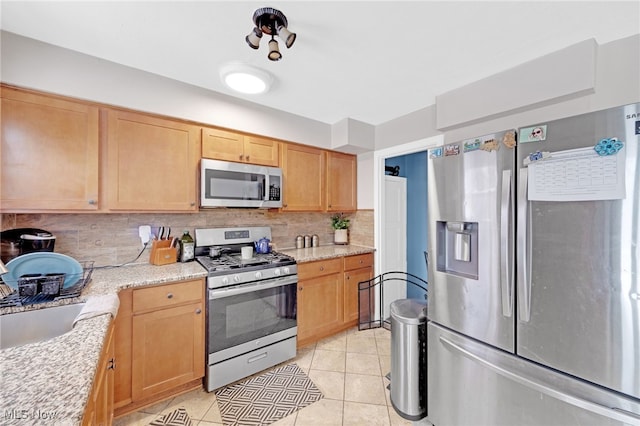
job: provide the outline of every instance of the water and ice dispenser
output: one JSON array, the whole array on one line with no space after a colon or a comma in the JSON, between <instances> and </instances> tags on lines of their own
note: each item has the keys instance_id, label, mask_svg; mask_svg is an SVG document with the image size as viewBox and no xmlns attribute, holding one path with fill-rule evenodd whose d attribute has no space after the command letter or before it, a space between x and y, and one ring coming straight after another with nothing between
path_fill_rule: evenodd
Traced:
<instances>
[{"instance_id":1,"label":"water and ice dispenser","mask_svg":"<svg viewBox=\"0 0 640 426\"><path fill-rule=\"evenodd\" d=\"M473 279L478 279L478 222L437 221L437 250L436 257L437 261L436 266L438 271Z\"/></svg>"}]
</instances>

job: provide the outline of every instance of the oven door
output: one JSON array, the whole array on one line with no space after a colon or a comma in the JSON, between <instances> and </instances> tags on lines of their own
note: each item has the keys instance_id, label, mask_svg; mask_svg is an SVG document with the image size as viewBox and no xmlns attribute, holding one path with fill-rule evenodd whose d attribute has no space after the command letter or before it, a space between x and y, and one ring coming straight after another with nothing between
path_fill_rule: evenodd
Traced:
<instances>
[{"instance_id":1,"label":"oven door","mask_svg":"<svg viewBox=\"0 0 640 426\"><path fill-rule=\"evenodd\" d=\"M297 331L297 303L296 299L297 281L297 276L289 276L238 286L209 290L208 311L208 343L209 363L218 362L246 352L246 348L250 347L254 348L260 344L269 344L288 337L295 336Z\"/></svg>"}]
</instances>

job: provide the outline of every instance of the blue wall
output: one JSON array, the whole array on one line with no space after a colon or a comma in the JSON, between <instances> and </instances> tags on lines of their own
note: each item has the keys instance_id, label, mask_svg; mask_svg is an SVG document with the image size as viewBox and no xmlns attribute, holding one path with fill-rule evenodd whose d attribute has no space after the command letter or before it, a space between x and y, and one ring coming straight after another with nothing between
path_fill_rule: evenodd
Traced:
<instances>
[{"instance_id":1,"label":"blue wall","mask_svg":"<svg viewBox=\"0 0 640 426\"><path fill-rule=\"evenodd\" d=\"M424 253L427 249L428 237L427 232L427 151L391 158L385 159L385 166L400 166L400 172L399 176L407 178L407 272L427 281L427 272ZM410 284L407 288L407 297L424 300L424 291Z\"/></svg>"}]
</instances>

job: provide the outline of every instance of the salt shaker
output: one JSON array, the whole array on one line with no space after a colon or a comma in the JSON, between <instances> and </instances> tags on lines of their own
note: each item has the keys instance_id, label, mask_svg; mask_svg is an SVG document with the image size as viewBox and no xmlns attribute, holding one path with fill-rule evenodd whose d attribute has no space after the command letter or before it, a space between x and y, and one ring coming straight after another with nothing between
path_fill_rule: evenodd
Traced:
<instances>
[{"instance_id":1,"label":"salt shaker","mask_svg":"<svg viewBox=\"0 0 640 426\"><path fill-rule=\"evenodd\" d=\"M304 240L302 235L298 235L296 238L296 248L299 249L304 247Z\"/></svg>"},{"instance_id":2,"label":"salt shaker","mask_svg":"<svg viewBox=\"0 0 640 426\"><path fill-rule=\"evenodd\" d=\"M309 235L305 235L304 238L304 248L311 247L311 236Z\"/></svg>"}]
</instances>

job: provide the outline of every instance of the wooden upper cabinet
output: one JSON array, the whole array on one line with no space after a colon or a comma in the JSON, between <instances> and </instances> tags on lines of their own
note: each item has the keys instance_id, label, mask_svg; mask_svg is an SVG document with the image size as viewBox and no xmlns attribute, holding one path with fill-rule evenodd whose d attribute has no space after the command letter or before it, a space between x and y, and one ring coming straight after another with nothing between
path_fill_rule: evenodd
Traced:
<instances>
[{"instance_id":1,"label":"wooden upper cabinet","mask_svg":"<svg viewBox=\"0 0 640 426\"><path fill-rule=\"evenodd\" d=\"M200 128L186 123L117 110L108 110L107 115L107 156L106 160L108 205L109 210L158 211L196 211L198 192L198 166L200 150Z\"/></svg>"},{"instance_id":2,"label":"wooden upper cabinet","mask_svg":"<svg viewBox=\"0 0 640 426\"><path fill-rule=\"evenodd\" d=\"M55 210L90 211L98 209L99 143L99 111L97 107L87 104L9 88L1 87L1 98L0 193L0 208L4 211L51 211Z\"/></svg>"},{"instance_id":3,"label":"wooden upper cabinet","mask_svg":"<svg viewBox=\"0 0 640 426\"><path fill-rule=\"evenodd\" d=\"M327 200L326 207L327 211L353 211L357 210L357 164L356 157L353 155L330 151L327 154L326 172L327 186Z\"/></svg>"},{"instance_id":4,"label":"wooden upper cabinet","mask_svg":"<svg viewBox=\"0 0 640 426\"><path fill-rule=\"evenodd\" d=\"M323 211L325 207L325 166L326 156L324 150L302 145L288 144L282 144L282 156L283 182L284 194L282 211Z\"/></svg>"},{"instance_id":5,"label":"wooden upper cabinet","mask_svg":"<svg viewBox=\"0 0 640 426\"><path fill-rule=\"evenodd\" d=\"M255 164L276 167L279 165L279 143L273 140L252 136L247 136L237 133L206 127L202 129L202 157L220 160Z\"/></svg>"}]
</instances>

